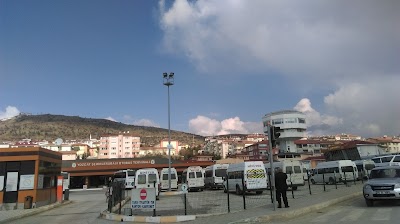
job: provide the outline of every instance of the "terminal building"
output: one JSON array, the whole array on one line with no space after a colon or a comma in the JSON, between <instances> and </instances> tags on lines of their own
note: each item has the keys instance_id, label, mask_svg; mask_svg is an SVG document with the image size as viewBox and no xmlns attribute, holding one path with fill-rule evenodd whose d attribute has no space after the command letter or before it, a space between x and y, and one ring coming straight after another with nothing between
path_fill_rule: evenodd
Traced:
<instances>
[{"instance_id":1,"label":"terminal building","mask_svg":"<svg viewBox=\"0 0 400 224\"><path fill-rule=\"evenodd\" d=\"M35 146L36 147L10 148L0 148L0 209L17 209L26 206L29 199L29 208L51 204L57 201L57 182L58 176L61 176L61 172L65 172L69 173L70 179L70 189L79 188L97 188L102 187L107 184L106 180L116 172L125 169L155 168L159 170L163 168L168 168L168 158L161 157L147 158L96 159L62 160L62 153ZM200 166L204 168L215 163L215 161L207 159L201 160L175 160L171 159L171 168L176 168L179 177L186 168L190 166Z\"/></svg>"}]
</instances>

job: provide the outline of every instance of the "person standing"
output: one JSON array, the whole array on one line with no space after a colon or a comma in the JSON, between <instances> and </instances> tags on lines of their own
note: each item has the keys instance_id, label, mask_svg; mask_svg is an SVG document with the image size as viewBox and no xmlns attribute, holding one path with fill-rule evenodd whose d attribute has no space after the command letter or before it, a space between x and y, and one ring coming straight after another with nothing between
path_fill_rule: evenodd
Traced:
<instances>
[{"instance_id":1,"label":"person standing","mask_svg":"<svg viewBox=\"0 0 400 224\"><path fill-rule=\"evenodd\" d=\"M287 197L287 192L288 186L286 181L287 179L287 174L283 172L281 168L279 168L278 167L277 172L275 175L276 199L278 202L278 208L281 208L282 206L281 199L282 197L285 207L285 208L289 208Z\"/></svg>"}]
</instances>

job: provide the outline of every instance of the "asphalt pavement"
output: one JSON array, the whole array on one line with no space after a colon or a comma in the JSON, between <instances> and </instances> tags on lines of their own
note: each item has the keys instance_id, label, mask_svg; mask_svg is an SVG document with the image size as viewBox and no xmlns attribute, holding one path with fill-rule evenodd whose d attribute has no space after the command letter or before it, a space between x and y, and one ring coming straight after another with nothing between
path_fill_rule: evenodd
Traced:
<instances>
[{"instance_id":1,"label":"asphalt pavement","mask_svg":"<svg viewBox=\"0 0 400 224\"><path fill-rule=\"evenodd\" d=\"M357 184L349 184L348 186L340 185L337 189L333 186L329 186L325 192L322 185L313 185L313 189L319 188L317 190L313 190L311 195L307 194L300 197L292 198L290 192L288 192L288 196L290 208L275 208L274 210L272 203L244 210L227 213L197 214L186 217L182 216L178 217L161 217L158 219L154 219L154 217L136 217L111 214L106 215L106 212L102 212L99 216L111 220L123 220L126 222L134 220L140 220L141 223L146 222L176 222L177 219L182 223L198 224L207 223L225 223L249 223L266 222L274 220L291 219L308 213L317 210L322 209L340 202L360 197L362 197L362 186L361 182L357 182ZM63 202L37 208L0 211L0 223L4 223L24 217L34 215L67 204L71 203L71 201L65 201ZM103 209L106 210L106 203ZM184 221L186 220L193 220L191 221Z\"/></svg>"}]
</instances>

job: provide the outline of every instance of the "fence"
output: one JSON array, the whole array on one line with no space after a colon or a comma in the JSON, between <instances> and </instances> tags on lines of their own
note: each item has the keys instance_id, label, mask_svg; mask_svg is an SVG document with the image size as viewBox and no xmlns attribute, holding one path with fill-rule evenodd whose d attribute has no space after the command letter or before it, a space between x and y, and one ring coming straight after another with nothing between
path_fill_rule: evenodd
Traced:
<instances>
[{"instance_id":1,"label":"fence","mask_svg":"<svg viewBox=\"0 0 400 224\"><path fill-rule=\"evenodd\" d=\"M107 209L109 212L113 212L113 208L116 206L118 206L118 208L116 212L119 214L121 214L122 206L123 206L121 202L125 199L127 198L125 186L123 182L112 182L109 187L108 187L106 192L107 198Z\"/></svg>"},{"instance_id":2,"label":"fence","mask_svg":"<svg viewBox=\"0 0 400 224\"><path fill-rule=\"evenodd\" d=\"M178 190L172 194L170 192L166 193L161 193L160 199L156 201L156 209L148 211L144 210L131 210L130 200L114 213L121 214L122 211L129 210L129 215L140 216L162 216L185 215L218 214L233 212L263 206L272 206L272 199L271 188L266 188L260 195L255 192L247 192L239 194L234 193L234 189L230 189L232 192L221 189L207 189L196 191L192 191L185 194ZM311 184L309 177L305 182L305 186L299 186L296 190L289 188L287 195L290 203L290 200L303 198L313 194L322 194L325 192L347 187L351 184L357 184L357 181L346 181L340 182L335 180L333 184L327 184L329 180L324 180L324 182L320 184ZM245 189L245 184L242 180L242 189ZM127 194L131 194L129 190Z\"/></svg>"}]
</instances>

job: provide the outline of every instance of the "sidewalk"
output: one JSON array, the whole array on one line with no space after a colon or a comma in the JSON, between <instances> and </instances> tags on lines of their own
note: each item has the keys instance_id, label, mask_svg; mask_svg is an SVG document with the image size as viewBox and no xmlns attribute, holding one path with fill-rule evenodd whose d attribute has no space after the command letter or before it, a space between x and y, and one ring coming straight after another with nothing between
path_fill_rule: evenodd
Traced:
<instances>
[{"instance_id":1,"label":"sidewalk","mask_svg":"<svg viewBox=\"0 0 400 224\"><path fill-rule=\"evenodd\" d=\"M42 206L37 208L27 209L6 210L1 210L0 213L0 223L6 223L10 221L34 215L42 212L47 211L60 206L72 203L72 201L64 201L60 203L59 202L51 204L51 205Z\"/></svg>"}]
</instances>

